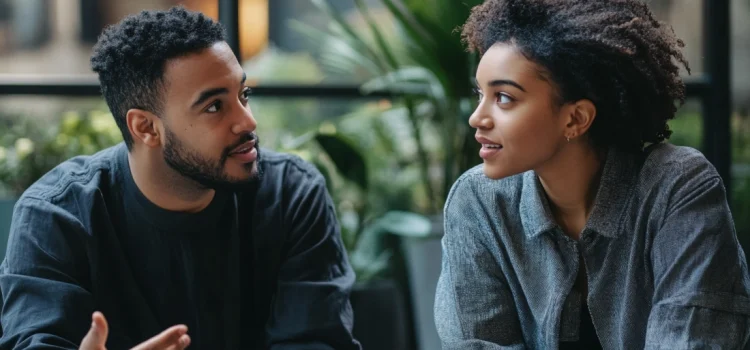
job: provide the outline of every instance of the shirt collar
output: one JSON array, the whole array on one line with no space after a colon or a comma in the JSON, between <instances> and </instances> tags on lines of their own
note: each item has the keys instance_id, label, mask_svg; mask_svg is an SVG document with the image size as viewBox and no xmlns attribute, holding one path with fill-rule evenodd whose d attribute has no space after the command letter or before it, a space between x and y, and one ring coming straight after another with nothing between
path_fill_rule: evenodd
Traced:
<instances>
[{"instance_id":1,"label":"shirt collar","mask_svg":"<svg viewBox=\"0 0 750 350\"><path fill-rule=\"evenodd\" d=\"M633 191L638 170L638 156L612 148L607 153L594 206L584 230L589 230L608 237L615 237L621 234L619 226L629 198ZM558 227L551 212L546 195L537 175L533 170L523 174L523 184L520 202L521 220L527 237L532 238Z\"/></svg>"}]
</instances>

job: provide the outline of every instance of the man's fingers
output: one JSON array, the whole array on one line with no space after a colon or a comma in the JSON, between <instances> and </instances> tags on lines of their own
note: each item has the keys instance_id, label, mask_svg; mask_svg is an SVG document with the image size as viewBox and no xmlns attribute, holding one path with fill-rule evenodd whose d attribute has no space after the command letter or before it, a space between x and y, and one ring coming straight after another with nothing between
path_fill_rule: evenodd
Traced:
<instances>
[{"instance_id":1,"label":"man's fingers","mask_svg":"<svg viewBox=\"0 0 750 350\"><path fill-rule=\"evenodd\" d=\"M173 345L173 346L168 348L167 350L182 350L186 348L190 345L190 339L189 335L185 334L186 335L181 336L177 344Z\"/></svg>"},{"instance_id":2,"label":"man's fingers","mask_svg":"<svg viewBox=\"0 0 750 350\"><path fill-rule=\"evenodd\" d=\"M92 316L92 324L90 330L82 340L80 348L82 350L101 350L105 349L105 346L108 335L108 326L103 314L97 311Z\"/></svg>"},{"instance_id":3,"label":"man's fingers","mask_svg":"<svg viewBox=\"0 0 750 350\"><path fill-rule=\"evenodd\" d=\"M131 350L153 350L172 349L173 346L177 349L184 349L190 342L189 336L187 336L187 327L184 325L178 325L169 328L161 333L142 343Z\"/></svg>"}]
</instances>

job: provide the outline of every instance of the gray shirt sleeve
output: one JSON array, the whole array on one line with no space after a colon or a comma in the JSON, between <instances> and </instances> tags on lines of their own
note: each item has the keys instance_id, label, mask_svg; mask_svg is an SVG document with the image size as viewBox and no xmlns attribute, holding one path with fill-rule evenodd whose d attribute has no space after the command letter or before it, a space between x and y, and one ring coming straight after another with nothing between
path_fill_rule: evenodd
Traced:
<instances>
[{"instance_id":1,"label":"gray shirt sleeve","mask_svg":"<svg viewBox=\"0 0 750 350\"><path fill-rule=\"evenodd\" d=\"M745 256L738 243L723 185L718 176L693 176L683 184L679 184L670 199L670 206L662 225L654 239L651 260L653 264L654 297L647 327L646 349L707 348L736 349L746 348L750 334L750 301L746 291L750 289L743 271L747 271Z\"/></svg>"},{"instance_id":2,"label":"gray shirt sleeve","mask_svg":"<svg viewBox=\"0 0 750 350\"><path fill-rule=\"evenodd\" d=\"M457 182L448 197L445 210L445 234L442 240L443 252L442 268L437 287L435 306L435 322L444 349L524 349L524 342L519 320L508 284L493 255L487 241L486 237L491 231L487 220L480 219L496 214L489 212L476 199L479 194L465 177Z\"/></svg>"}]
</instances>

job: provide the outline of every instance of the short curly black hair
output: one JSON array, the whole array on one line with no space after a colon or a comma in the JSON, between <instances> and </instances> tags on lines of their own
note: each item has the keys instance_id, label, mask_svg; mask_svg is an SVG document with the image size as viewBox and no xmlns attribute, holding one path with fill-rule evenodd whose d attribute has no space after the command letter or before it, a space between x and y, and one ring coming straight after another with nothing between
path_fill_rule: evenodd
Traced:
<instances>
[{"instance_id":1,"label":"short curly black hair","mask_svg":"<svg viewBox=\"0 0 750 350\"><path fill-rule=\"evenodd\" d=\"M599 148L615 147L629 151L641 152L645 143L657 143L669 138L671 134L667 122L675 117L676 109L685 102L685 85L680 76L680 63L690 72L689 64L681 51L684 44L669 26L655 19L647 5L637 0L488 0L472 9L470 16L462 28L462 38L470 51L483 54L496 43L508 43L517 48L526 58L542 67L543 73L555 86L560 103L589 98L597 108L597 116L589 132L593 145Z\"/></svg>"},{"instance_id":2,"label":"short curly black hair","mask_svg":"<svg viewBox=\"0 0 750 350\"><path fill-rule=\"evenodd\" d=\"M107 27L100 36L91 56L91 68L98 74L102 93L116 121L128 149L132 149L133 142L126 123L126 114L129 109L136 108L146 110L158 115L163 107L163 90L165 86L163 79L165 64L168 60L188 54L198 52L218 42L225 40L225 30L220 24L200 13L189 11L179 5L166 11L144 11L136 15L129 16L117 24Z\"/></svg>"}]
</instances>

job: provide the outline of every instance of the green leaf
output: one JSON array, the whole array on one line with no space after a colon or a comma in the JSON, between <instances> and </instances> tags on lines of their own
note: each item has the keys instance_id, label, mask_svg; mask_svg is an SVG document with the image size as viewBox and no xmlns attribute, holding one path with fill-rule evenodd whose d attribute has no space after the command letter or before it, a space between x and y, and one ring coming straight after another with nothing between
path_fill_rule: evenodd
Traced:
<instances>
[{"instance_id":1,"label":"green leaf","mask_svg":"<svg viewBox=\"0 0 750 350\"><path fill-rule=\"evenodd\" d=\"M309 131L301 135L285 141L282 146L284 149L295 150L300 148L314 139L317 132L315 131Z\"/></svg>"},{"instance_id":2,"label":"green leaf","mask_svg":"<svg viewBox=\"0 0 750 350\"><path fill-rule=\"evenodd\" d=\"M365 91L384 90L393 91L399 89L404 83L422 83L425 90L422 94L427 94L438 102L445 98L445 92L439 80L433 72L423 67L406 67L391 72L382 76L377 77L364 84L361 88Z\"/></svg>"},{"instance_id":3,"label":"green leaf","mask_svg":"<svg viewBox=\"0 0 750 350\"><path fill-rule=\"evenodd\" d=\"M376 277L388 268L390 262L393 255L393 250L387 249L382 251L375 257L362 258L362 257L354 253L352 260L352 265L356 273L358 281L367 281Z\"/></svg>"},{"instance_id":4,"label":"green leaf","mask_svg":"<svg viewBox=\"0 0 750 350\"><path fill-rule=\"evenodd\" d=\"M319 133L314 137L318 144L323 148L342 176L356 184L364 191L368 189L367 167L363 155L356 147L352 141L339 134L323 134Z\"/></svg>"},{"instance_id":5,"label":"green leaf","mask_svg":"<svg viewBox=\"0 0 750 350\"><path fill-rule=\"evenodd\" d=\"M383 0L383 2L392 14L398 21L400 25L408 34L413 42L422 44L420 45L426 53L431 51L428 47L434 47L436 43L427 31L422 27L417 24L415 18L411 18L395 4L393 0Z\"/></svg>"},{"instance_id":6,"label":"green leaf","mask_svg":"<svg viewBox=\"0 0 750 350\"><path fill-rule=\"evenodd\" d=\"M378 225L384 230L392 234L405 237L409 237L424 238L429 237L432 232L432 225L429 219L425 216L414 213L402 211L390 211L378 220Z\"/></svg>"},{"instance_id":7,"label":"green leaf","mask_svg":"<svg viewBox=\"0 0 750 350\"><path fill-rule=\"evenodd\" d=\"M339 70L345 69L351 72L357 66L361 67L374 75L381 72L381 68L369 57L362 52L369 52L366 47L363 47L364 42L347 35L332 35L326 32L296 20L290 20L289 23L290 28L311 40L323 49L321 55L326 59L328 68L335 68ZM340 26L335 26L336 31L346 31Z\"/></svg>"},{"instance_id":8,"label":"green leaf","mask_svg":"<svg viewBox=\"0 0 750 350\"><path fill-rule=\"evenodd\" d=\"M359 11L369 26L372 32L378 46L380 50L385 57L386 61L391 69L398 67L398 63L392 51L389 46L385 41L384 37L375 22L370 15L366 5L363 0L354 0Z\"/></svg>"},{"instance_id":9,"label":"green leaf","mask_svg":"<svg viewBox=\"0 0 750 350\"><path fill-rule=\"evenodd\" d=\"M329 25L339 36L349 39L350 43L355 50L356 51L364 51L371 56L371 59L376 60L379 58L378 54L371 48L367 44L361 37L346 21L340 12L334 9L329 2L331 0L311 0L314 5L315 5L330 18L333 20Z\"/></svg>"},{"instance_id":10,"label":"green leaf","mask_svg":"<svg viewBox=\"0 0 750 350\"><path fill-rule=\"evenodd\" d=\"M326 183L326 186L329 191L333 188L333 184L330 171L329 172L328 166L317 157L315 157L311 162L319 171L324 178Z\"/></svg>"}]
</instances>

